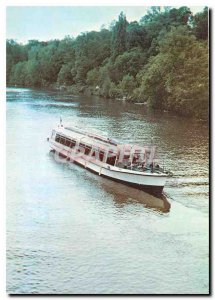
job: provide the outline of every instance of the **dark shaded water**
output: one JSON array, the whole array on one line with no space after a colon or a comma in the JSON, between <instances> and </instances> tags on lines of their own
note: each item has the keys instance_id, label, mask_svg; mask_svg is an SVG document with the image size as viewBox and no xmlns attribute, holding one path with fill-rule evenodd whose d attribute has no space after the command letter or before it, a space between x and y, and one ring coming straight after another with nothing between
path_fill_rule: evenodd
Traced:
<instances>
[{"instance_id":1,"label":"dark shaded water","mask_svg":"<svg viewBox=\"0 0 215 300\"><path fill-rule=\"evenodd\" d=\"M180 294L189 293L208 293L208 225L209 221L208 210L209 205L208 192L208 129L207 124L169 115L147 112L145 106L93 98L81 97L50 91L44 91L7 88L7 289L9 293L132 293L141 294L172 293ZM167 198L164 202L142 192L99 177L77 166L57 163L50 154L46 138L50 134L52 127L58 123L60 115L68 123L102 131L117 139L140 144L149 143L152 135L158 148L157 156L163 158L165 167L174 172L175 177L169 180L164 190Z\"/></svg>"}]
</instances>

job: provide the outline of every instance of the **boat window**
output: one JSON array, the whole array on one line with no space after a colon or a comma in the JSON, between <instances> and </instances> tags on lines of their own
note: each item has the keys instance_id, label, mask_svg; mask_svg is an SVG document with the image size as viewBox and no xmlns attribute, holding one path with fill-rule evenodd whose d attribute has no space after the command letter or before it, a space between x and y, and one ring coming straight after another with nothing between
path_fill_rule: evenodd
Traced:
<instances>
[{"instance_id":1,"label":"boat window","mask_svg":"<svg viewBox=\"0 0 215 300\"><path fill-rule=\"evenodd\" d=\"M70 147L71 141L70 139L66 139L66 146L69 147Z\"/></svg>"},{"instance_id":2,"label":"boat window","mask_svg":"<svg viewBox=\"0 0 215 300\"><path fill-rule=\"evenodd\" d=\"M116 154L111 151L110 152L109 150L107 159L106 163L113 166L115 165L116 158Z\"/></svg>"},{"instance_id":3,"label":"boat window","mask_svg":"<svg viewBox=\"0 0 215 300\"><path fill-rule=\"evenodd\" d=\"M133 164L135 164L137 160L136 156L134 155L133 154L132 163Z\"/></svg>"},{"instance_id":4,"label":"boat window","mask_svg":"<svg viewBox=\"0 0 215 300\"><path fill-rule=\"evenodd\" d=\"M102 161L103 161L104 157L104 151L99 151L99 160Z\"/></svg>"},{"instance_id":5,"label":"boat window","mask_svg":"<svg viewBox=\"0 0 215 300\"><path fill-rule=\"evenodd\" d=\"M61 136L60 139L60 143L64 145L66 144L66 139L65 138Z\"/></svg>"},{"instance_id":6,"label":"boat window","mask_svg":"<svg viewBox=\"0 0 215 300\"><path fill-rule=\"evenodd\" d=\"M71 143L70 148L74 148L76 144L76 140L72 140Z\"/></svg>"},{"instance_id":7,"label":"boat window","mask_svg":"<svg viewBox=\"0 0 215 300\"><path fill-rule=\"evenodd\" d=\"M92 147L87 145L86 144L85 151L85 155L89 155L91 151Z\"/></svg>"},{"instance_id":8,"label":"boat window","mask_svg":"<svg viewBox=\"0 0 215 300\"><path fill-rule=\"evenodd\" d=\"M133 156L132 163L135 164L139 162L140 158L140 153L135 153Z\"/></svg>"},{"instance_id":9,"label":"boat window","mask_svg":"<svg viewBox=\"0 0 215 300\"><path fill-rule=\"evenodd\" d=\"M85 148L85 144L81 143L80 142L79 147Z\"/></svg>"},{"instance_id":10,"label":"boat window","mask_svg":"<svg viewBox=\"0 0 215 300\"><path fill-rule=\"evenodd\" d=\"M124 161L128 161L130 157L130 155L124 155L123 159Z\"/></svg>"},{"instance_id":11,"label":"boat window","mask_svg":"<svg viewBox=\"0 0 215 300\"><path fill-rule=\"evenodd\" d=\"M95 157L95 159L98 159L98 149L93 149L92 153L92 157Z\"/></svg>"},{"instance_id":12,"label":"boat window","mask_svg":"<svg viewBox=\"0 0 215 300\"><path fill-rule=\"evenodd\" d=\"M85 149L85 144L81 143L80 142L78 152L82 152L83 153Z\"/></svg>"},{"instance_id":13,"label":"boat window","mask_svg":"<svg viewBox=\"0 0 215 300\"><path fill-rule=\"evenodd\" d=\"M56 134L55 141L59 143L60 141L60 135L58 134Z\"/></svg>"}]
</instances>

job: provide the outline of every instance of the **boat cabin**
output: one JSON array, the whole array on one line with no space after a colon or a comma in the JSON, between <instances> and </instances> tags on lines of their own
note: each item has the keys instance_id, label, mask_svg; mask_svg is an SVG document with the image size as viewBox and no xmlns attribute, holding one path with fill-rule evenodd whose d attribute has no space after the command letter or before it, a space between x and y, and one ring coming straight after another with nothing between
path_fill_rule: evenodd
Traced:
<instances>
[{"instance_id":1,"label":"boat cabin","mask_svg":"<svg viewBox=\"0 0 215 300\"><path fill-rule=\"evenodd\" d=\"M136 170L144 170L148 169L153 162L155 151L155 147L153 146L142 147L135 145L125 144L121 144L113 140L88 133L79 129L69 127L61 128L61 127L57 130L53 130L52 133L51 138L54 142L62 145L64 149L78 156L83 156L85 159L90 158L94 158L96 162L103 163L111 166L115 166L120 168Z\"/></svg>"}]
</instances>

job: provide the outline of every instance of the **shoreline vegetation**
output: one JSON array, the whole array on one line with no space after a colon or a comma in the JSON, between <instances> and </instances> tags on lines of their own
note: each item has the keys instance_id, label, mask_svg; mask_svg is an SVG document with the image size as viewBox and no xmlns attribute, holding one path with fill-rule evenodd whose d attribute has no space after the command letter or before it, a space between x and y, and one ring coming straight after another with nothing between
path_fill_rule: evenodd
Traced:
<instances>
[{"instance_id":1,"label":"shoreline vegetation","mask_svg":"<svg viewBox=\"0 0 215 300\"><path fill-rule=\"evenodd\" d=\"M7 64L7 73L6 81L8 86L39 88L49 88L63 90L76 94L96 95L101 97L133 102L142 104L155 109L160 109L191 117L207 119L209 106L209 61L208 38L208 8L194 15L190 9L184 6L179 8L166 7L162 10L155 5L138 21L128 22L125 15L121 12L117 21L113 21L107 30L103 25L99 32L94 31L83 33L75 38L67 36L62 40L54 40L43 42L36 40L29 40L27 44L20 44L13 40L7 40L6 44Z\"/></svg>"}]
</instances>

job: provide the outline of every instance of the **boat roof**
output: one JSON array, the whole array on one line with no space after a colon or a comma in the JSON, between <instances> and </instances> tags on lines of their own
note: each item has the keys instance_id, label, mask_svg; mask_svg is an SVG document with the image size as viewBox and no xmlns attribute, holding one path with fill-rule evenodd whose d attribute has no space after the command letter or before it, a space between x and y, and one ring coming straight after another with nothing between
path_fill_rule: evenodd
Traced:
<instances>
[{"instance_id":1,"label":"boat roof","mask_svg":"<svg viewBox=\"0 0 215 300\"><path fill-rule=\"evenodd\" d=\"M106 149L107 147L112 149L113 150L117 150L117 146L120 144L118 142L114 140L107 137L103 137L99 135L85 131L86 130L75 127L58 127L57 126L56 131L66 136L67 137L78 140L86 144L92 145L95 147L102 148Z\"/></svg>"},{"instance_id":2,"label":"boat roof","mask_svg":"<svg viewBox=\"0 0 215 300\"><path fill-rule=\"evenodd\" d=\"M96 148L98 148L106 150L108 148L114 152L118 150L118 146L125 146L132 147L136 146L135 151L136 152L138 152L138 150L143 149L151 151L152 147L155 147L153 146L143 146L131 144L127 144L121 143L115 140L111 139L107 137L101 136L95 133L89 132L84 129L77 127L65 126L65 127L61 125L61 126L56 127L55 130L66 137L73 139L79 140L80 144L81 143L87 144ZM126 153L126 149L125 147L125 151Z\"/></svg>"}]
</instances>

